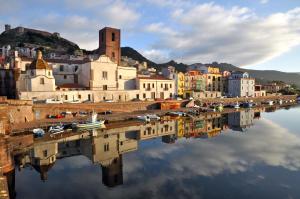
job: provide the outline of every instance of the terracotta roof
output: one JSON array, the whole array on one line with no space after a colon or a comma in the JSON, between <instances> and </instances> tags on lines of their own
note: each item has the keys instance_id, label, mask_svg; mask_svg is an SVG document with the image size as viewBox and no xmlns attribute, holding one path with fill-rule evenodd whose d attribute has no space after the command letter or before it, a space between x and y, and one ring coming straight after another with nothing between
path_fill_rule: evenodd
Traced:
<instances>
[{"instance_id":1,"label":"terracotta roof","mask_svg":"<svg viewBox=\"0 0 300 199\"><path fill-rule=\"evenodd\" d=\"M71 83L65 83L67 84L63 84L56 87L61 88L88 88L84 86L79 84Z\"/></svg>"},{"instance_id":2,"label":"terracotta roof","mask_svg":"<svg viewBox=\"0 0 300 199\"><path fill-rule=\"evenodd\" d=\"M158 75L154 75L156 76L144 77L138 77L138 79L145 79L160 80L170 80L172 79L166 78L165 77Z\"/></svg>"},{"instance_id":3,"label":"terracotta roof","mask_svg":"<svg viewBox=\"0 0 300 199\"><path fill-rule=\"evenodd\" d=\"M27 68L28 69L34 70L37 69L46 69L50 70L52 69L45 60L43 60L41 51L38 51L37 57L38 58L34 60Z\"/></svg>"}]
</instances>

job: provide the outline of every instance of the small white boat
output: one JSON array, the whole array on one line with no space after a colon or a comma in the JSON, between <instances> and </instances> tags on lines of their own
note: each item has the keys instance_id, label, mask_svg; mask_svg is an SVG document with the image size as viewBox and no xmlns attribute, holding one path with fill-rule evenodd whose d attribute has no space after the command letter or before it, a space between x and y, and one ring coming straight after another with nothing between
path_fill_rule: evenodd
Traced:
<instances>
[{"instance_id":1,"label":"small white boat","mask_svg":"<svg viewBox=\"0 0 300 199\"><path fill-rule=\"evenodd\" d=\"M237 102L234 106L235 109L239 109L240 108L240 104L238 103Z\"/></svg>"},{"instance_id":2,"label":"small white boat","mask_svg":"<svg viewBox=\"0 0 300 199\"><path fill-rule=\"evenodd\" d=\"M183 116L186 116L186 113L177 111L172 112L167 113L168 115L175 116L181 116L179 117Z\"/></svg>"},{"instance_id":3,"label":"small white boat","mask_svg":"<svg viewBox=\"0 0 300 199\"><path fill-rule=\"evenodd\" d=\"M56 126L51 126L48 131L50 133L53 135L57 134L62 133L64 132L64 128L63 125L60 125Z\"/></svg>"},{"instance_id":4,"label":"small white boat","mask_svg":"<svg viewBox=\"0 0 300 199\"><path fill-rule=\"evenodd\" d=\"M283 100L280 99L278 102L281 106L283 104Z\"/></svg>"},{"instance_id":5,"label":"small white boat","mask_svg":"<svg viewBox=\"0 0 300 199\"><path fill-rule=\"evenodd\" d=\"M147 114L146 117L147 115L149 119L150 117L150 120L160 120L160 117L155 114Z\"/></svg>"},{"instance_id":6,"label":"small white boat","mask_svg":"<svg viewBox=\"0 0 300 199\"><path fill-rule=\"evenodd\" d=\"M45 103L48 104L62 104L63 102L61 100L57 99L46 99Z\"/></svg>"},{"instance_id":7,"label":"small white boat","mask_svg":"<svg viewBox=\"0 0 300 199\"><path fill-rule=\"evenodd\" d=\"M150 122L150 118L146 115L142 115L144 116L138 116L136 117L137 119L142 120L146 122Z\"/></svg>"},{"instance_id":8,"label":"small white boat","mask_svg":"<svg viewBox=\"0 0 300 199\"><path fill-rule=\"evenodd\" d=\"M44 136L45 132L44 130L40 128L35 128L37 129L33 129L33 131L32 131L34 135L34 137L40 137Z\"/></svg>"},{"instance_id":9,"label":"small white boat","mask_svg":"<svg viewBox=\"0 0 300 199\"><path fill-rule=\"evenodd\" d=\"M97 121L97 113L93 113L90 120L86 121L87 122L78 123L74 123L73 126L75 128L81 129L86 128L98 128L102 126L104 126L105 120L101 120Z\"/></svg>"},{"instance_id":10,"label":"small white boat","mask_svg":"<svg viewBox=\"0 0 300 199\"><path fill-rule=\"evenodd\" d=\"M271 106L275 103L274 102L270 100L271 101L266 102L269 103L267 104Z\"/></svg>"}]
</instances>

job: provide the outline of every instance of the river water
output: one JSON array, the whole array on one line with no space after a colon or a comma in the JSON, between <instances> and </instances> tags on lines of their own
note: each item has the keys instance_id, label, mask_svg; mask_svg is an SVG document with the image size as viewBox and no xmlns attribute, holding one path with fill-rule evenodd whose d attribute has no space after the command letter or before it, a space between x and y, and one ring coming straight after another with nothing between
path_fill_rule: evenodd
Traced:
<instances>
[{"instance_id":1,"label":"river water","mask_svg":"<svg viewBox=\"0 0 300 199\"><path fill-rule=\"evenodd\" d=\"M221 198L255 199L260 198L300 198L300 132L299 128L300 116L300 106L287 109L280 109L275 111L271 109L263 110L245 110L223 115L215 113L207 117L200 117L192 119L179 119L143 125L93 132L94 137L83 133L80 138L71 138L63 140L50 141L36 140L34 146L14 156L15 170L7 174L12 198L23 199L57 199L62 198L66 199L127 198Z\"/></svg>"}]
</instances>

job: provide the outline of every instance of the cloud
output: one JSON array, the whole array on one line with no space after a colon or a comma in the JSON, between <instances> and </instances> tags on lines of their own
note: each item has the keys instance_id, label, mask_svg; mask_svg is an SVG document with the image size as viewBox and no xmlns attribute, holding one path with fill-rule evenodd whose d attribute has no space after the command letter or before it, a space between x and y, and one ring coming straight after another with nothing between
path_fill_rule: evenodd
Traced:
<instances>
[{"instance_id":1,"label":"cloud","mask_svg":"<svg viewBox=\"0 0 300 199\"><path fill-rule=\"evenodd\" d=\"M167 52L159 50L152 49L150 50L143 50L142 53L144 56L150 60L152 60L158 63L164 63L168 61L169 61L169 57L167 53Z\"/></svg>"},{"instance_id":2,"label":"cloud","mask_svg":"<svg viewBox=\"0 0 300 199\"><path fill-rule=\"evenodd\" d=\"M262 4L266 4L270 1L268 0L260 0L260 3Z\"/></svg>"},{"instance_id":3,"label":"cloud","mask_svg":"<svg viewBox=\"0 0 300 199\"><path fill-rule=\"evenodd\" d=\"M186 8L174 8L170 14L170 18L172 26L159 23L150 24L146 30L157 35L158 39L151 45L151 49L159 52L168 51L169 57L178 61L187 63L219 61L220 62L227 62L241 66L256 64L267 61L288 51L295 46L300 44L300 30L297 25L300 23L300 8L296 8L284 13L275 13L265 17L259 17L256 13L245 7L233 7L228 9L214 3L206 3ZM171 31L174 26L179 34L175 34Z\"/></svg>"},{"instance_id":4,"label":"cloud","mask_svg":"<svg viewBox=\"0 0 300 199\"><path fill-rule=\"evenodd\" d=\"M116 0L101 1L89 0L83 4L82 1L76 0L66 0L60 3L66 6L67 11L65 13L55 12L46 13L42 16L38 18L35 17L33 20L27 20L25 25L35 28L45 30L51 32L60 32L62 37L77 43L81 47L90 50L98 48L98 30L106 26L119 28L123 31L129 31L134 28L140 17L139 11L136 11L135 7L128 4L124 1Z\"/></svg>"}]
</instances>

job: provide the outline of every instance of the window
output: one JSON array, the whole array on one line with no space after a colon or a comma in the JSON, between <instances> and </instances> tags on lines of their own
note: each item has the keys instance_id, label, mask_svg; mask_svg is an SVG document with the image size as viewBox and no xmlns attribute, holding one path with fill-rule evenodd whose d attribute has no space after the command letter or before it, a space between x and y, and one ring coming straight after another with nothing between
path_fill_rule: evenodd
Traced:
<instances>
[{"instance_id":1,"label":"window","mask_svg":"<svg viewBox=\"0 0 300 199\"><path fill-rule=\"evenodd\" d=\"M48 72L48 76L51 76L51 72L49 70Z\"/></svg>"},{"instance_id":2,"label":"window","mask_svg":"<svg viewBox=\"0 0 300 199\"><path fill-rule=\"evenodd\" d=\"M172 98L172 93L170 93L170 98Z\"/></svg>"},{"instance_id":3,"label":"window","mask_svg":"<svg viewBox=\"0 0 300 199\"><path fill-rule=\"evenodd\" d=\"M211 79L211 76L208 76L208 79Z\"/></svg>"},{"instance_id":4,"label":"window","mask_svg":"<svg viewBox=\"0 0 300 199\"><path fill-rule=\"evenodd\" d=\"M163 88L163 84L161 84L161 88Z\"/></svg>"},{"instance_id":5,"label":"window","mask_svg":"<svg viewBox=\"0 0 300 199\"><path fill-rule=\"evenodd\" d=\"M139 99L139 94L136 94L136 98Z\"/></svg>"},{"instance_id":6,"label":"window","mask_svg":"<svg viewBox=\"0 0 300 199\"><path fill-rule=\"evenodd\" d=\"M66 94L65 96L65 100L68 100L68 96Z\"/></svg>"},{"instance_id":7,"label":"window","mask_svg":"<svg viewBox=\"0 0 300 199\"><path fill-rule=\"evenodd\" d=\"M152 88L154 88L154 82L152 85Z\"/></svg>"},{"instance_id":8,"label":"window","mask_svg":"<svg viewBox=\"0 0 300 199\"><path fill-rule=\"evenodd\" d=\"M64 75L64 79L67 79L67 75Z\"/></svg>"},{"instance_id":9,"label":"window","mask_svg":"<svg viewBox=\"0 0 300 199\"><path fill-rule=\"evenodd\" d=\"M107 90L107 85L103 85L103 90Z\"/></svg>"},{"instance_id":10,"label":"window","mask_svg":"<svg viewBox=\"0 0 300 199\"><path fill-rule=\"evenodd\" d=\"M115 52L112 52L112 59L115 60Z\"/></svg>"},{"instance_id":11,"label":"window","mask_svg":"<svg viewBox=\"0 0 300 199\"><path fill-rule=\"evenodd\" d=\"M119 100L121 100L121 95L119 95Z\"/></svg>"},{"instance_id":12,"label":"window","mask_svg":"<svg viewBox=\"0 0 300 199\"><path fill-rule=\"evenodd\" d=\"M170 84L170 88L172 88L172 84Z\"/></svg>"},{"instance_id":13,"label":"window","mask_svg":"<svg viewBox=\"0 0 300 199\"><path fill-rule=\"evenodd\" d=\"M44 150L43 152L43 156L46 157L47 157L47 150Z\"/></svg>"},{"instance_id":14,"label":"window","mask_svg":"<svg viewBox=\"0 0 300 199\"><path fill-rule=\"evenodd\" d=\"M104 145L104 149L105 153L107 151L109 151L109 143L105 143Z\"/></svg>"},{"instance_id":15,"label":"window","mask_svg":"<svg viewBox=\"0 0 300 199\"><path fill-rule=\"evenodd\" d=\"M115 41L115 33L112 33L112 41Z\"/></svg>"},{"instance_id":16,"label":"window","mask_svg":"<svg viewBox=\"0 0 300 199\"><path fill-rule=\"evenodd\" d=\"M61 72L64 71L64 66L62 65L60 65L60 70Z\"/></svg>"},{"instance_id":17,"label":"window","mask_svg":"<svg viewBox=\"0 0 300 199\"><path fill-rule=\"evenodd\" d=\"M75 73L78 69L78 65L77 64L74 68Z\"/></svg>"},{"instance_id":18,"label":"window","mask_svg":"<svg viewBox=\"0 0 300 199\"><path fill-rule=\"evenodd\" d=\"M143 94L143 98L146 98L146 94L144 92Z\"/></svg>"},{"instance_id":19,"label":"window","mask_svg":"<svg viewBox=\"0 0 300 199\"><path fill-rule=\"evenodd\" d=\"M146 87L144 82L143 87L144 89Z\"/></svg>"},{"instance_id":20,"label":"window","mask_svg":"<svg viewBox=\"0 0 300 199\"><path fill-rule=\"evenodd\" d=\"M45 84L44 79L45 78L40 78L40 84Z\"/></svg>"},{"instance_id":21,"label":"window","mask_svg":"<svg viewBox=\"0 0 300 199\"><path fill-rule=\"evenodd\" d=\"M81 99L81 95L79 93L78 98L79 99Z\"/></svg>"},{"instance_id":22,"label":"window","mask_svg":"<svg viewBox=\"0 0 300 199\"><path fill-rule=\"evenodd\" d=\"M108 78L108 76L107 71L102 71L102 78L103 80L107 80Z\"/></svg>"},{"instance_id":23,"label":"window","mask_svg":"<svg viewBox=\"0 0 300 199\"><path fill-rule=\"evenodd\" d=\"M119 79L122 79L122 75L119 75Z\"/></svg>"}]
</instances>

